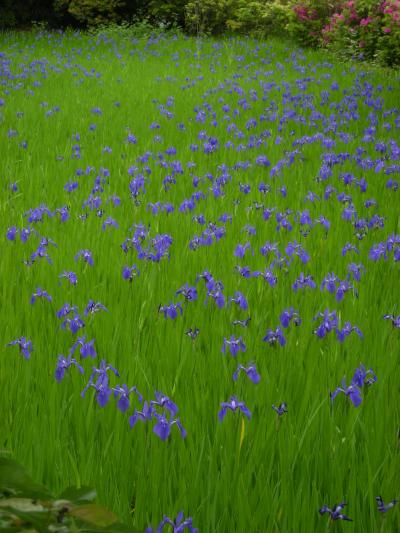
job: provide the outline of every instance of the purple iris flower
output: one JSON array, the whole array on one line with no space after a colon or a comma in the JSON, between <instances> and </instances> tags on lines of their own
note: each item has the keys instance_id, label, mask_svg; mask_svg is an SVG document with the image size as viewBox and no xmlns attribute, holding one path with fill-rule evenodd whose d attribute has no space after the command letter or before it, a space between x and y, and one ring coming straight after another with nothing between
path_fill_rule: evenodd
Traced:
<instances>
[{"instance_id":1,"label":"purple iris flower","mask_svg":"<svg viewBox=\"0 0 400 533\"><path fill-rule=\"evenodd\" d=\"M363 364L360 364L360 366L356 368L353 377L351 381L351 385L357 386L361 389L364 386L369 386L376 382L377 378L375 374L371 368L367 370Z\"/></svg>"},{"instance_id":2,"label":"purple iris flower","mask_svg":"<svg viewBox=\"0 0 400 533\"><path fill-rule=\"evenodd\" d=\"M109 383L108 371L112 371L118 378L119 375L118 371L104 360L102 360L99 368L93 367L92 372L90 376L87 384L83 391L81 392L81 396L84 397L87 390L91 387L95 388L96 392L96 398L98 403L100 407L104 407L108 402L110 396L112 392L108 385ZM96 377L96 383L93 382Z\"/></svg>"},{"instance_id":3,"label":"purple iris flower","mask_svg":"<svg viewBox=\"0 0 400 533\"><path fill-rule=\"evenodd\" d=\"M196 206L196 204L194 200L192 199L186 199L180 204L179 209L179 211L183 213L185 212L192 211Z\"/></svg>"},{"instance_id":4,"label":"purple iris flower","mask_svg":"<svg viewBox=\"0 0 400 533\"><path fill-rule=\"evenodd\" d=\"M86 249L83 249L79 251L78 252L75 256L75 261L76 261L81 257L85 262L91 266L95 265L94 264L94 263L91 251Z\"/></svg>"},{"instance_id":5,"label":"purple iris flower","mask_svg":"<svg viewBox=\"0 0 400 533\"><path fill-rule=\"evenodd\" d=\"M177 304L171 303L168 305L160 305L158 309L158 313L163 313L165 318L169 318L174 319L178 316L178 310L182 316L183 312L183 311L181 303L178 302Z\"/></svg>"},{"instance_id":6,"label":"purple iris flower","mask_svg":"<svg viewBox=\"0 0 400 533\"><path fill-rule=\"evenodd\" d=\"M76 341L73 345L70 350L70 355L74 354L79 345L81 349L79 349L81 357L84 358L88 357L95 358L97 355L94 345L95 340L93 339L87 342L86 343L86 338L87 337L83 336L82 337L78 337Z\"/></svg>"},{"instance_id":7,"label":"purple iris flower","mask_svg":"<svg viewBox=\"0 0 400 533\"><path fill-rule=\"evenodd\" d=\"M387 254L386 252L387 250L385 241L372 246L369 253L369 259L375 261L379 260L382 256L386 261L387 259Z\"/></svg>"},{"instance_id":8,"label":"purple iris flower","mask_svg":"<svg viewBox=\"0 0 400 533\"><path fill-rule=\"evenodd\" d=\"M320 215L316 220L315 218L315 222L321 224L327 232L329 231L331 224L329 220L325 217L322 215Z\"/></svg>"},{"instance_id":9,"label":"purple iris flower","mask_svg":"<svg viewBox=\"0 0 400 533\"><path fill-rule=\"evenodd\" d=\"M73 312L76 313L77 311L77 307L68 303L67 303L63 305L56 313L57 318L62 318Z\"/></svg>"},{"instance_id":10,"label":"purple iris flower","mask_svg":"<svg viewBox=\"0 0 400 533\"><path fill-rule=\"evenodd\" d=\"M249 267L247 266L241 267L240 265L236 265L236 269L239 273L243 278L257 277L254 275L259 273L252 273Z\"/></svg>"},{"instance_id":11,"label":"purple iris flower","mask_svg":"<svg viewBox=\"0 0 400 533\"><path fill-rule=\"evenodd\" d=\"M189 286L186 282L186 284L176 291L176 295L182 294L186 300L190 301L194 301L197 300L197 291L196 287L193 287Z\"/></svg>"},{"instance_id":12,"label":"purple iris flower","mask_svg":"<svg viewBox=\"0 0 400 533\"><path fill-rule=\"evenodd\" d=\"M289 411L287 409L287 404L284 402L283 402L278 406L272 405L272 409L279 415L277 416L281 416Z\"/></svg>"},{"instance_id":13,"label":"purple iris flower","mask_svg":"<svg viewBox=\"0 0 400 533\"><path fill-rule=\"evenodd\" d=\"M24 262L27 266L31 266L38 258L40 259L45 258L49 264L52 264L52 261L49 255L45 246L41 245L39 245L39 246L31 255L29 260Z\"/></svg>"},{"instance_id":14,"label":"purple iris flower","mask_svg":"<svg viewBox=\"0 0 400 533\"><path fill-rule=\"evenodd\" d=\"M19 230L18 230L16 226L9 227L6 233L6 238L11 241L14 241Z\"/></svg>"},{"instance_id":15,"label":"purple iris flower","mask_svg":"<svg viewBox=\"0 0 400 533\"><path fill-rule=\"evenodd\" d=\"M290 257L294 256L292 255L297 255L300 259L303 264L305 264L310 261L310 257L309 255L300 244L296 243L298 242L296 241L292 242L289 242L285 249L286 254Z\"/></svg>"},{"instance_id":16,"label":"purple iris flower","mask_svg":"<svg viewBox=\"0 0 400 533\"><path fill-rule=\"evenodd\" d=\"M333 401L339 393L342 393L349 398L355 407L357 407L361 404L362 400L361 391L359 387L351 383L347 388L346 386L346 381L344 377L341 384L341 387L338 387L335 391L330 394L331 401Z\"/></svg>"},{"instance_id":17,"label":"purple iris flower","mask_svg":"<svg viewBox=\"0 0 400 533\"><path fill-rule=\"evenodd\" d=\"M278 279L277 277L270 268L266 268L263 272L254 272L253 271L252 276L256 277L261 277L272 287L276 286Z\"/></svg>"},{"instance_id":18,"label":"purple iris flower","mask_svg":"<svg viewBox=\"0 0 400 533\"><path fill-rule=\"evenodd\" d=\"M248 309L248 303L245 297L240 291L236 291L234 295L234 296L229 298L229 302L233 302L237 304L241 309L246 310Z\"/></svg>"},{"instance_id":19,"label":"purple iris flower","mask_svg":"<svg viewBox=\"0 0 400 533\"><path fill-rule=\"evenodd\" d=\"M260 253L264 256L268 256L271 252L274 252L275 256L279 256L280 254L279 250L278 249L278 244L276 243L272 243L267 241L260 249Z\"/></svg>"},{"instance_id":20,"label":"purple iris flower","mask_svg":"<svg viewBox=\"0 0 400 533\"><path fill-rule=\"evenodd\" d=\"M248 184L245 184L239 183L239 188L240 192L245 193L243 194L248 194L250 192L251 188L252 187Z\"/></svg>"},{"instance_id":21,"label":"purple iris flower","mask_svg":"<svg viewBox=\"0 0 400 533\"><path fill-rule=\"evenodd\" d=\"M99 302L94 302L93 300L89 300L89 301L84 311L84 316L88 316L90 314L92 315L100 311L104 311L108 312L107 308L101 303Z\"/></svg>"},{"instance_id":22,"label":"purple iris flower","mask_svg":"<svg viewBox=\"0 0 400 533\"><path fill-rule=\"evenodd\" d=\"M333 273L328 273L323 280L321 284L320 290L326 289L328 292L333 293L336 291L336 286L339 281L340 281L338 277Z\"/></svg>"},{"instance_id":23,"label":"purple iris flower","mask_svg":"<svg viewBox=\"0 0 400 533\"><path fill-rule=\"evenodd\" d=\"M118 229L119 227L118 223L111 217L107 217L104 221L102 225L102 229L103 231L108 227L114 227Z\"/></svg>"},{"instance_id":24,"label":"purple iris flower","mask_svg":"<svg viewBox=\"0 0 400 533\"><path fill-rule=\"evenodd\" d=\"M123 267L122 274L123 279L127 280L131 282L134 278L135 277L140 275L140 271L138 269L136 265L132 265L132 267L128 267L128 266Z\"/></svg>"},{"instance_id":25,"label":"purple iris flower","mask_svg":"<svg viewBox=\"0 0 400 533\"><path fill-rule=\"evenodd\" d=\"M286 340L283 334L283 333L282 329L278 326L275 330L269 329L268 329L264 338L263 339L264 342L268 342L271 346L275 346L278 341L280 345L283 346L286 344Z\"/></svg>"},{"instance_id":26,"label":"purple iris flower","mask_svg":"<svg viewBox=\"0 0 400 533\"><path fill-rule=\"evenodd\" d=\"M29 359L31 354L33 350L32 342L24 337L21 337L8 343L7 346L11 346L18 345L19 347L20 353L26 358L24 359Z\"/></svg>"},{"instance_id":27,"label":"purple iris flower","mask_svg":"<svg viewBox=\"0 0 400 533\"><path fill-rule=\"evenodd\" d=\"M146 401L145 401L143 405L142 411L137 411L136 408L134 412L132 415L129 420L130 427L133 428L137 421L140 420L145 422L148 421L152 420L153 415L153 411L154 411L150 404Z\"/></svg>"},{"instance_id":28,"label":"purple iris flower","mask_svg":"<svg viewBox=\"0 0 400 533\"><path fill-rule=\"evenodd\" d=\"M72 192L78 188L79 184L77 181L69 180L64 186L64 190L67 192L71 193Z\"/></svg>"},{"instance_id":29,"label":"purple iris flower","mask_svg":"<svg viewBox=\"0 0 400 533\"><path fill-rule=\"evenodd\" d=\"M323 505L319 510L320 515L325 515L323 514L328 513L330 516L331 520L338 520L351 521L353 520L346 515L342 513L343 508L347 505L347 504L343 502L341 503L333 506L333 509L330 509L327 505Z\"/></svg>"},{"instance_id":30,"label":"purple iris flower","mask_svg":"<svg viewBox=\"0 0 400 533\"><path fill-rule=\"evenodd\" d=\"M201 215L194 215L191 219L201 225L204 225L206 222L206 220L203 214L199 214Z\"/></svg>"},{"instance_id":31,"label":"purple iris flower","mask_svg":"<svg viewBox=\"0 0 400 533\"><path fill-rule=\"evenodd\" d=\"M156 391L155 394L155 399L150 402L150 407L158 406L169 411L170 414L173 418L178 412L178 408L176 404L167 396L162 393L163 392Z\"/></svg>"},{"instance_id":32,"label":"purple iris flower","mask_svg":"<svg viewBox=\"0 0 400 533\"><path fill-rule=\"evenodd\" d=\"M136 385L130 388L125 384L121 385L123 386L118 385L113 388L112 389L115 398L118 398L117 407L121 412L125 412L129 409L130 405L130 401L129 397L132 392L136 394L140 403L142 403L143 399L142 395L138 391Z\"/></svg>"},{"instance_id":33,"label":"purple iris flower","mask_svg":"<svg viewBox=\"0 0 400 533\"><path fill-rule=\"evenodd\" d=\"M111 202L112 203L114 207L116 207L120 206L121 202L121 200L118 196L114 195L112 195L108 198L107 203Z\"/></svg>"},{"instance_id":34,"label":"purple iris flower","mask_svg":"<svg viewBox=\"0 0 400 533\"><path fill-rule=\"evenodd\" d=\"M251 224L246 224L242 229L242 231L246 232L249 235L255 235L256 233L256 229L255 227L250 225Z\"/></svg>"},{"instance_id":35,"label":"purple iris flower","mask_svg":"<svg viewBox=\"0 0 400 533\"><path fill-rule=\"evenodd\" d=\"M243 244L238 244L235 249L233 255L236 257L243 258L245 255L247 249L251 249L251 246L249 242L245 243L247 244L241 245Z\"/></svg>"},{"instance_id":36,"label":"purple iris flower","mask_svg":"<svg viewBox=\"0 0 400 533\"><path fill-rule=\"evenodd\" d=\"M72 318L68 317L64 319L64 320L61 324L61 329L65 329L69 328L72 334L76 334L81 328L85 327L85 324L77 312L75 312L75 314Z\"/></svg>"},{"instance_id":37,"label":"purple iris flower","mask_svg":"<svg viewBox=\"0 0 400 533\"><path fill-rule=\"evenodd\" d=\"M37 288L33 294L32 295L30 301L31 304L34 304L37 298L44 298L50 302L52 301L52 298L47 291L40 289L42 288Z\"/></svg>"},{"instance_id":38,"label":"purple iris flower","mask_svg":"<svg viewBox=\"0 0 400 533\"><path fill-rule=\"evenodd\" d=\"M340 331L340 329L336 327L336 329L337 339L341 342L343 342L345 338L351 334L353 332L354 332L361 338L363 338L363 334L357 326L352 326L350 322L345 322L344 326Z\"/></svg>"},{"instance_id":39,"label":"purple iris flower","mask_svg":"<svg viewBox=\"0 0 400 533\"><path fill-rule=\"evenodd\" d=\"M243 341L241 337L237 338L237 340L233 334L230 338L231 339L224 338L223 345L221 350L224 354L226 353L226 349L228 348L232 356L235 357L239 351L245 352L246 350L246 346Z\"/></svg>"},{"instance_id":40,"label":"purple iris flower","mask_svg":"<svg viewBox=\"0 0 400 533\"><path fill-rule=\"evenodd\" d=\"M316 289L316 285L314 281L312 276L310 275L305 276L303 272L300 275L295 281L292 286L292 289L295 291L308 287L312 289Z\"/></svg>"},{"instance_id":41,"label":"purple iris flower","mask_svg":"<svg viewBox=\"0 0 400 533\"><path fill-rule=\"evenodd\" d=\"M173 419L168 420L164 414L160 414L156 412L153 412L153 416L157 421L154 427L153 426L153 431L161 440L165 441L169 436L171 431L171 427L176 424L181 434L182 438L184 438L187 436L187 432L183 427L181 423L179 418Z\"/></svg>"},{"instance_id":42,"label":"purple iris flower","mask_svg":"<svg viewBox=\"0 0 400 533\"><path fill-rule=\"evenodd\" d=\"M330 185L327 185L324 192L324 199L328 201L333 192L337 192L337 189Z\"/></svg>"},{"instance_id":43,"label":"purple iris flower","mask_svg":"<svg viewBox=\"0 0 400 533\"><path fill-rule=\"evenodd\" d=\"M137 138L131 133L129 133L126 139L126 142L130 144L136 144L137 142Z\"/></svg>"},{"instance_id":44,"label":"purple iris flower","mask_svg":"<svg viewBox=\"0 0 400 533\"><path fill-rule=\"evenodd\" d=\"M224 289L222 289L217 286L215 289L209 290L208 290L205 304L208 300L208 297L211 297L215 302L218 308L222 309L225 305L225 297L222 291Z\"/></svg>"},{"instance_id":45,"label":"purple iris flower","mask_svg":"<svg viewBox=\"0 0 400 533\"><path fill-rule=\"evenodd\" d=\"M377 496L376 499L378 512L385 513L389 510L395 506L398 501L397 499L393 499L392 501L387 504L385 504L381 496Z\"/></svg>"},{"instance_id":46,"label":"purple iris flower","mask_svg":"<svg viewBox=\"0 0 400 533\"><path fill-rule=\"evenodd\" d=\"M108 384L108 380L104 379L98 378L96 382L89 385L94 388L96 392L95 394L98 405L102 408L106 406L112 393L112 391Z\"/></svg>"},{"instance_id":47,"label":"purple iris flower","mask_svg":"<svg viewBox=\"0 0 400 533\"><path fill-rule=\"evenodd\" d=\"M53 214L45 205L41 205L40 207L30 209L23 215L28 217L28 221L29 223L33 223L42 222L43 220L43 216L46 215L50 218L54 215Z\"/></svg>"},{"instance_id":48,"label":"purple iris flower","mask_svg":"<svg viewBox=\"0 0 400 533\"><path fill-rule=\"evenodd\" d=\"M65 372L71 365L75 365L78 369L81 374L83 374L84 370L82 366L81 367L74 357L73 359L70 353L67 359L63 355L59 355L55 372L55 379L59 382L64 378Z\"/></svg>"},{"instance_id":49,"label":"purple iris flower","mask_svg":"<svg viewBox=\"0 0 400 533\"><path fill-rule=\"evenodd\" d=\"M69 218L70 217L69 208L66 206L62 207L55 210L55 213L58 213L60 216L60 221L62 222L66 222Z\"/></svg>"},{"instance_id":50,"label":"purple iris flower","mask_svg":"<svg viewBox=\"0 0 400 533\"><path fill-rule=\"evenodd\" d=\"M384 315L384 317L383 318L387 320L391 320L392 324L392 326L396 328L400 328L400 315L396 316L392 314L388 315Z\"/></svg>"},{"instance_id":51,"label":"purple iris flower","mask_svg":"<svg viewBox=\"0 0 400 533\"><path fill-rule=\"evenodd\" d=\"M322 320L318 327L314 332L319 338L323 338L331 331L336 329L338 325L338 321L336 311L331 312L326 309L323 313L319 313L312 319L315 320L318 318L322 318Z\"/></svg>"},{"instance_id":52,"label":"purple iris flower","mask_svg":"<svg viewBox=\"0 0 400 533\"><path fill-rule=\"evenodd\" d=\"M240 372L243 371L245 372L247 376L254 384L258 384L260 382L261 378L257 371L255 364L251 363L246 367L242 365L239 365L233 375L233 381L237 381Z\"/></svg>"},{"instance_id":53,"label":"purple iris flower","mask_svg":"<svg viewBox=\"0 0 400 533\"><path fill-rule=\"evenodd\" d=\"M281 313L280 317L280 321L283 327L285 328L289 327L291 321L293 320L293 323L297 326L301 324L301 320L298 311L295 311L292 307L288 309L286 309Z\"/></svg>"},{"instance_id":54,"label":"purple iris flower","mask_svg":"<svg viewBox=\"0 0 400 533\"><path fill-rule=\"evenodd\" d=\"M222 422L228 410L234 411L239 410L249 419L251 418L251 413L247 407L244 402L240 401L233 395L228 402L221 402L221 409L218 413L218 417L221 423Z\"/></svg>"},{"instance_id":55,"label":"purple iris flower","mask_svg":"<svg viewBox=\"0 0 400 533\"><path fill-rule=\"evenodd\" d=\"M389 252L393 250L398 250L400 246L400 235L392 234L387 238L386 243L387 249Z\"/></svg>"},{"instance_id":56,"label":"purple iris flower","mask_svg":"<svg viewBox=\"0 0 400 533\"><path fill-rule=\"evenodd\" d=\"M162 521L154 531L152 527L147 528L145 533L162 533L165 525L172 526L173 533L183 533L187 529L191 533L198 533L198 529L193 527L193 521L191 517L185 519L183 512L179 512L175 520L174 521L168 517L164 516Z\"/></svg>"},{"instance_id":57,"label":"purple iris flower","mask_svg":"<svg viewBox=\"0 0 400 533\"><path fill-rule=\"evenodd\" d=\"M359 254L359 252L358 248L350 243L346 243L348 244L345 244L342 250L342 256L345 256L349 251L353 251L358 254Z\"/></svg>"},{"instance_id":58,"label":"purple iris flower","mask_svg":"<svg viewBox=\"0 0 400 533\"><path fill-rule=\"evenodd\" d=\"M342 212L342 219L347 221L351 221L353 219L357 219L357 212L354 205L351 202L350 205L345 206Z\"/></svg>"},{"instance_id":59,"label":"purple iris flower","mask_svg":"<svg viewBox=\"0 0 400 533\"><path fill-rule=\"evenodd\" d=\"M59 278L64 278L68 280L71 285L77 285L78 280L77 276L74 272L70 271L64 271L63 273L59 275Z\"/></svg>"},{"instance_id":60,"label":"purple iris flower","mask_svg":"<svg viewBox=\"0 0 400 533\"><path fill-rule=\"evenodd\" d=\"M348 266L348 276L352 275L352 276L354 280L359 282L361 279L362 272L365 272L365 268L362 264L350 263Z\"/></svg>"},{"instance_id":61,"label":"purple iris flower","mask_svg":"<svg viewBox=\"0 0 400 533\"><path fill-rule=\"evenodd\" d=\"M342 301L344 297L345 293L355 289L354 288L347 280L339 280L339 282L338 286L336 290L336 300L338 301ZM358 294L356 290L354 295L358 296Z\"/></svg>"}]
</instances>

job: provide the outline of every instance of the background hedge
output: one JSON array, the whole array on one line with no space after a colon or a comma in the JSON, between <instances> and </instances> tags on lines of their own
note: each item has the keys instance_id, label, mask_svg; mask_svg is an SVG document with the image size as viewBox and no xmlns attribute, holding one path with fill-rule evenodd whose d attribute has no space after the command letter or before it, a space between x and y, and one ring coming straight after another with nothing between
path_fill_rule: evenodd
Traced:
<instances>
[{"instance_id":1,"label":"background hedge","mask_svg":"<svg viewBox=\"0 0 400 533\"><path fill-rule=\"evenodd\" d=\"M391 66L400 64L400 0L203 0L2 0L0 7L0 29L19 28L29 28L33 22L39 22L51 28L63 28L70 26L77 28L93 28L106 25L124 23L124 28L131 24L168 28L180 28L191 35L200 33L215 35L230 32L265 37L272 34L290 37L302 45L323 46L330 48L342 56L364 59Z\"/></svg>"}]
</instances>

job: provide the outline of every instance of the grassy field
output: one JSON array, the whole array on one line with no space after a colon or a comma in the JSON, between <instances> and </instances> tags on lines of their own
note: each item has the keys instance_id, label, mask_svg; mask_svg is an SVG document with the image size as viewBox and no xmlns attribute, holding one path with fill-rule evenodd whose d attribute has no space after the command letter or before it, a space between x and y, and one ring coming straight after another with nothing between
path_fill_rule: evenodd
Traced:
<instances>
[{"instance_id":1,"label":"grassy field","mask_svg":"<svg viewBox=\"0 0 400 533\"><path fill-rule=\"evenodd\" d=\"M380 494L386 502L400 496L399 322L400 304L399 262L400 86L399 73L341 64L321 52L301 51L275 41L190 39L170 36L136 40L127 36L27 33L0 35L0 218L3 237L0 267L0 450L23 463L34 476L56 492L71 484L96 486L100 499L124 521L143 530L183 511L202 532L315 532L331 530L359 532L400 531L399 505L381 514L374 499ZM129 418L160 391L175 403L186 438L173 423L169 438L162 439L176 410L165 398L152 406L149 417L130 427ZM66 357L79 337L81 341L73 355L85 372L72 364L61 381L54 378L59 355ZM119 385L136 386L144 402L132 392L128 410L122 412L112 389ZM346 501L344 512L353 522L332 521L318 509ZM218 417L221 406L235 395L251 412L229 411L221 422ZM253 362L261 379L254 384L243 370L236 381L232 377L239 364L246 366ZM81 393L103 359L120 373L97 373L83 398ZM287 329L279 322L283 311L292 307L297 313ZM348 385L360 363L373 372ZM229 300L238 291L248 300L248 310ZM77 255L81 249L91 251L93 266ZM66 303L76 307L59 319L56 314ZM346 376L345 393L329 399ZM271 406L287 403L287 413L277 414ZM175 294L186 283L198 290L185 293ZM52 298L40 297L30 303L39 287ZM175 319L169 304L182 303ZM86 356L93 338L96 357ZM30 343L7 346L24 336ZM327 321L316 314L336 311ZM292 289L302 272L306 281ZM136 264L139 275L125 271ZM195 340L186 332L199 329ZM90 299L106 307L88 306ZM251 317L247 325L233 322Z\"/></svg>"}]
</instances>

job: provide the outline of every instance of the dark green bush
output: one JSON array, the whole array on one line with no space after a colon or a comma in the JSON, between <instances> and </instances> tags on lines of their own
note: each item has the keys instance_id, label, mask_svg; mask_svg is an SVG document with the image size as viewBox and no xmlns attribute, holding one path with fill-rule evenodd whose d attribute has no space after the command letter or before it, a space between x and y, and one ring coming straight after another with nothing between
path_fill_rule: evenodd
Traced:
<instances>
[{"instance_id":1,"label":"dark green bush","mask_svg":"<svg viewBox=\"0 0 400 533\"><path fill-rule=\"evenodd\" d=\"M74 18L79 24L86 26L96 26L110 22L117 22L123 19L121 14L126 6L126 0L55 0L54 5L55 12L62 16L67 14Z\"/></svg>"},{"instance_id":2,"label":"dark green bush","mask_svg":"<svg viewBox=\"0 0 400 533\"><path fill-rule=\"evenodd\" d=\"M185 10L185 25L187 30L192 33L200 33L216 35L225 32L229 29L232 29L232 25L237 17L238 0L191 0L186 3Z\"/></svg>"}]
</instances>

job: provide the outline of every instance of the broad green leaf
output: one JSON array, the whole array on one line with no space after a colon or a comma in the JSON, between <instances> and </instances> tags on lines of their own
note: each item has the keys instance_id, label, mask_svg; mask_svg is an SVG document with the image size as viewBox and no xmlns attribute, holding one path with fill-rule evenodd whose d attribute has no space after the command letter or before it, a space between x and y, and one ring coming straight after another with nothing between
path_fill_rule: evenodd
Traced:
<instances>
[{"instance_id":1,"label":"broad green leaf","mask_svg":"<svg viewBox=\"0 0 400 533\"><path fill-rule=\"evenodd\" d=\"M63 491L59 498L63 500L68 500L74 503L83 502L93 502L96 497L96 491L89 487L84 487L79 488L73 487L69 487Z\"/></svg>"},{"instance_id":2,"label":"broad green leaf","mask_svg":"<svg viewBox=\"0 0 400 533\"><path fill-rule=\"evenodd\" d=\"M20 464L13 460L5 457L0 457L0 498L4 495L9 495L22 496L35 499L46 499L51 496L49 491L43 486L33 481L24 468Z\"/></svg>"},{"instance_id":3,"label":"broad green leaf","mask_svg":"<svg viewBox=\"0 0 400 533\"><path fill-rule=\"evenodd\" d=\"M101 506L97 504L89 504L85 505L81 505L74 508L69 512L69 514L83 521L88 522L101 527L109 526L117 521L117 517L112 512Z\"/></svg>"},{"instance_id":4,"label":"broad green leaf","mask_svg":"<svg viewBox=\"0 0 400 533\"><path fill-rule=\"evenodd\" d=\"M39 512L48 511L48 509L36 501L29 498L8 498L0 500L0 508L9 508L21 511L22 512Z\"/></svg>"}]
</instances>

